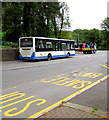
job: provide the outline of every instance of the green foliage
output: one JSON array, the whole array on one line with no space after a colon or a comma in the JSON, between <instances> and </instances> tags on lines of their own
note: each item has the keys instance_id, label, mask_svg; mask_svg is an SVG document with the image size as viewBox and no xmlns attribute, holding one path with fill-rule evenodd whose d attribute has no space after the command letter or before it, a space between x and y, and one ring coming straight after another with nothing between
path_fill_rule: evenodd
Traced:
<instances>
[{"instance_id":1,"label":"green foliage","mask_svg":"<svg viewBox=\"0 0 109 120\"><path fill-rule=\"evenodd\" d=\"M4 40L12 42L17 42L19 37L24 36L40 36L47 37L49 36L60 37L62 29L66 27L67 25L69 28L69 18L66 16L69 16L63 13L68 13L68 8L66 4L65 3L53 2L3 2L2 15L3 16L2 19L3 19L2 24L3 24L2 27L3 32L5 32L3 39Z\"/></svg>"},{"instance_id":2,"label":"green foliage","mask_svg":"<svg viewBox=\"0 0 109 120\"><path fill-rule=\"evenodd\" d=\"M4 41L0 41L0 46L3 48L18 48L18 44L13 42Z\"/></svg>"},{"instance_id":3,"label":"green foliage","mask_svg":"<svg viewBox=\"0 0 109 120\"><path fill-rule=\"evenodd\" d=\"M67 3L53 2L3 2L2 5L2 26L2 33L0 33L0 37L1 37L3 41L8 41L2 46L7 47L5 46L9 47L9 46L13 47L17 47L17 44L19 37L29 36L50 37L60 38L67 39L72 39L76 41L79 40L80 43L84 43L96 42L97 44L97 48L100 49L109 49L108 45L109 43L109 17L108 17L101 23L101 27L105 30L91 29L92 30L83 29L85 30L79 29L77 29L72 32L73 31L65 31L70 27L69 16L69 10L66 4Z\"/></svg>"},{"instance_id":4,"label":"green foliage","mask_svg":"<svg viewBox=\"0 0 109 120\"><path fill-rule=\"evenodd\" d=\"M109 17L105 18L105 19L101 24L101 26L104 30L101 31L102 41L103 45L102 43L104 49L105 49L109 50Z\"/></svg>"},{"instance_id":5,"label":"green foliage","mask_svg":"<svg viewBox=\"0 0 109 120\"><path fill-rule=\"evenodd\" d=\"M106 30L109 31L109 17L108 17L106 18L105 19L101 24L101 27Z\"/></svg>"},{"instance_id":6,"label":"green foliage","mask_svg":"<svg viewBox=\"0 0 109 120\"><path fill-rule=\"evenodd\" d=\"M71 36L71 32L69 31L61 31L61 36L59 36L59 38L64 39L72 39Z\"/></svg>"},{"instance_id":7,"label":"green foliage","mask_svg":"<svg viewBox=\"0 0 109 120\"><path fill-rule=\"evenodd\" d=\"M12 2L6 3L5 2L1 5L3 6L2 11L2 31L6 33L4 37L2 38L8 41L12 41L14 42L18 40L19 35L21 31L21 19L22 7L20 3L13 3L15 2L10 3Z\"/></svg>"}]
</instances>

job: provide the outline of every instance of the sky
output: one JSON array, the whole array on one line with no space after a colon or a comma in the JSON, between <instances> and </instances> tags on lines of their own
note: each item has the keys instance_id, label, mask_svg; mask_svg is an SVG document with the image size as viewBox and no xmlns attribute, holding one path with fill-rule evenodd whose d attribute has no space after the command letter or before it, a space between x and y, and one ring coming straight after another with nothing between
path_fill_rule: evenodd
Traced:
<instances>
[{"instance_id":1,"label":"sky","mask_svg":"<svg viewBox=\"0 0 109 120\"><path fill-rule=\"evenodd\" d=\"M95 28L97 29L101 29L101 26L100 25L102 22L107 16L107 3L109 0L57 0L60 2L66 2L68 6L70 11L69 10L69 14L71 25L71 30L80 29L91 29Z\"/></svg>"}]
</instances>

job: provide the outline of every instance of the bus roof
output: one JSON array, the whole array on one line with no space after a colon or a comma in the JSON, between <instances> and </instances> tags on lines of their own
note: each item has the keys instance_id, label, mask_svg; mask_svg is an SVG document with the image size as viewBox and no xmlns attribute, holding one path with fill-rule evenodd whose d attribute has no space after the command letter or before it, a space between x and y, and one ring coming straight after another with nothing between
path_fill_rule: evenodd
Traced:
<instances>
[{"instance_id":1,"label":"bus roof","mask_svg":"<svg viewBox=\"0 0 109 120\"><path fill-rule=\"evenodd\" d=\"M71 42L76 40L71 40L63 39L53 38L41 37L22 37L19 39L26 38L30 38L43 39L51 40L64 41L70 41Z\"/></svg>"}]
</instances>

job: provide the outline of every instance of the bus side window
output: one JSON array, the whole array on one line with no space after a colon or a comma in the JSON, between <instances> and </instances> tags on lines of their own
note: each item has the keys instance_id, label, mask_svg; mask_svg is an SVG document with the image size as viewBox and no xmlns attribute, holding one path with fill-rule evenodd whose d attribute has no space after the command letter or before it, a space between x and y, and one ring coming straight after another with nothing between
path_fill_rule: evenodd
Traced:
<instances>
[{"instance_id":1,"label":"bus side window","mask_svg":"<svg viewBox=\"0 0 109 120\"><path fill-rule=\"evenodd\" d=\"M44 50L45 46L45 41L39 40L40 39L35 39L35 49L36 51L40 51Z\"/></svg>"},{"instance_id":2,"label":"bus side window","mask_svg":"<svg viewBox=\"0 0 109 120\"><path fill-rule=\"evenodd\" d=\"M55 42L52 42L53 46L53 50L55 51Z\"/></svg>"},{"instance_id":3,"label":"bus side window","mask_svg":"<svg viewBox=\"0 0 109 120\"><path fill-rule=\"evenodd\" d=\"M55 41L55 49L56 51L60 51L61 49L61 44L58 40L56 43Z\"/></svg>"},{"instance_id":4,"label":"bus side window","mask_svg":"<svg viewBox=\"0 0 109 120\"><path fill-rule=\"evenodd\" d=\"M66 43L62 43L62 50L66 50Z\"/></svg>"},{"instance_id":5,"label":"bus side window","mask_svg":"<svg viewBox=\"0 0 109 120\"><path fill-rule=\"evenodd\" d=\"M53 50L53 42L46 42L46 50L51 51Z\"/></svg>"},{"instance_id":6,"label":"bus side window","mask_svg":"<svg viewBox=\"0 0 109 120\"><path fill-rule=\"evenodd\" d=\"M75 44L71 43L71 48L69 49L73 50L74 49L74 45Z\"/></svg>"},{"instance_id":7,"label":"bus side window","mask_svg":"<svg viewBox=\"0 0 109 120\"><path fill-rule=\"evenodd\" d=\"M35 39L35 51L38 51L39 47L38 45L38 41L39 40Z\"/></svg>"},{"instance_id":8,"label":"bus side window","mask_svg":"<svg viewBox=\"0 0 109 120\"><path fill-rule=\"evenodd\" d=\"M56 41L55 46L55 50L58 51L58 45Z\"/></svg>"},{"instance_id":9,"label":"bus side window","mask_svg":"<svg viewBox=\"0 0 109 120\"><path fill-rule=\"evenodd\" d=\"M44 48L44 43L41 39L39 42L39 48Z\"/></svg>"},{"instance_id":10,"label":"bus side window","mask_svg":"<svg viewBox=\"0 0 109 120\"><path fill-rule=\"evenodd\" d=\"M70 43L67 43L66 49L69 50L70 50Z\"/></svg>"}]
</instances>

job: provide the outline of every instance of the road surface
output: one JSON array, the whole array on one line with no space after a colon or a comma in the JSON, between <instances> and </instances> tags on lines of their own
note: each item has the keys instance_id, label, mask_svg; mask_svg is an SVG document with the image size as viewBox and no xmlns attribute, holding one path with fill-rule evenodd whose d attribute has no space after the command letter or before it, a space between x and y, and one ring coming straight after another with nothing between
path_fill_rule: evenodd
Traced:
<instances>
[{"instance_id":1,"label":"road surface","mask_svg":"<svg viewBox=\"0 0 109 120\"><path fill-rule=\"evenodd\" d=\"M26 62L19 61L9 62L3 62L2 69L2 96L0 96L0 100L1 100L0 104L2 105L0 108L2 111L2 117L5 118L36 118L53 108L59 105L63 102L70 100L71 100L72 103L74 98L76 102L76 97L80 97L76 95L81 95L89 91L93 88L97 86L99 84L104 84L104 82L109 76L109 74L107 74L107 69L109 69L109 68L106 63L107 63L107 52L105 51L98 51L97 54L77 54L76 56L69 58L57 59L49 61L43 60L44 61L30 62L32 61ZM104 102L103 109L106 109L106 103L107 98L106 94L103 94L101 98L103 98L102 102ZM88 101L87 97L82 96L82 101L84 98L87 102ZM104 88L106 92L106 84L100 88ZM99 90L99 86L97 90Z\"/></svg>"}]
</instances>

